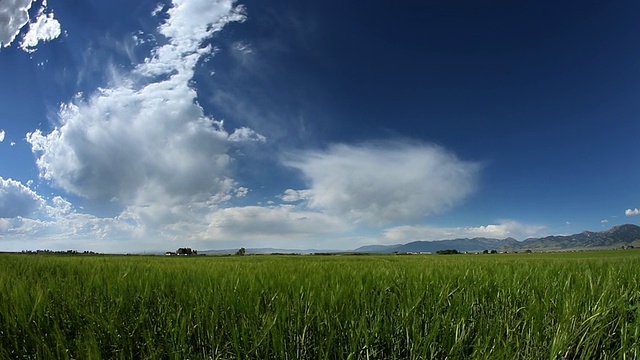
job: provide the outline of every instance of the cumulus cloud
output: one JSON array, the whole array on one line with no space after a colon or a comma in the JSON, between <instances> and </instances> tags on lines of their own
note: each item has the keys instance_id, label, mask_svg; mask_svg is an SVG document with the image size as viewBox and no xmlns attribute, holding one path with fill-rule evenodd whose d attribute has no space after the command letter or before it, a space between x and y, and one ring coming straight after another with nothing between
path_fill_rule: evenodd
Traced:
<instances>
[{"instance_id":1,"label":"cumulus cloud","mask_svg":"<svg viewBox=\"0 0 640 360\"><path fill-rule=\"evenodd\" d=\"M34 0L4 0L0 2L0 48L10 46L19 33L21 28L29 22L29 16L28 12L31 7Z\"/></svg>"},{"instance_id":2,"label":"cumulus cloud","mask_svg":"<svg viewBox=\"0 0 640 360\"><path fill-rule=\"evenodd\" d=\"M104 251L122 251L123 247L127 249L169 249L189 243L201 248L218 247L222 243L235 245L239 240L246 244L267 241L296 248L303 244L316 243L324 240L326 236L350 230L351 226L342 219L315 212L310 212L291 206L260 207L256 206L219 209L212 211L204 208L187 206L165 207L165 214L171 217L180 216L179 221L151 223L142 217L148 216L157 219L161 207L131 207L117 216L108 218L102 218L87 214L78 213L66 206L63 199L59 199L60 205L56 211L49 210L50 214L58 213L57 217L42 220L25 218L0 219L0 238L3 248L10 246L11 241L19 241L16 249L25 248L29 242L37 242L39 247L88 249ZM69 212L62 215L65 210ZM151 214L144 211L155 212Z\"/></svg>"},{"instance_id":3,"label":"cumulus cloud","mask_svg":"<svg viewBox=\"0 0 640 360\"><path fill-rule=\"evenodd\" d=\"M308 199L310 192L309 190L300 190L286 189L284 193L283 194L279 196L283 202L295 202Z\"/></svg>"},{"instance_id":4,"label":"cumulus cloud","mask_svg":"<svg viewBox=\"0 0 640 360\"><path fill-rule=\"evenodd\" d=\"M27 140L38 157L36 162L43 178L51 181L57 186L67 191L87 198L114 199L126 204L138 201L149 201L151 197L164 194L179 195L195 195L229 190L231 184L226 177L226 169L230 160L226 152L228 135L219 122L205 117L200 107L193 103L194 92L183 82L172 78L164 82L151 84L141 89L122 87L103 91L85 103L65 105L60 112L62 126L45 135L39 129L27 135Z\"/></svg>"},{"instance_id":5,"label":"cumulus cloud","mask_svg":"<svg viewBox=\"0 0 640 360\"><path fill-rule=\"evenodd\" d=\"M20 48L27 52L32 52L36 50L37 45L41 42L47 42L59 37L61 33L61 25L54 17L53 11L46 15L44 12L44 6L39 12L35 21L29 24L29 29L20 43Z\"/></svg>"},{"instance_id":6,"label":"cumulus cloud","mask_svg":"<svg viewBox=\"0 0 640 360\"><path fill-rule=\"evenodd\" d=\"M249 128L245 127L240 128L235 130L234 133L229 136L229 140L233 142L255 141L256 142L265 142L266 138L259 134L255 133L255 131Z\"/></svg>"},{"instance_id":7,"label":"cumulus cloud","mask_svg":"<svg viewBox=\"0 0 640 360\"><path fill-rule=\"evenodd\" d=\"M45 203L44 199L32 190L18 181L11 179L12 178L6 179L0 177L0 218L11 218L29 216L35 211L43 207Z\"/></svg>"},{"instance_id":8,"label":"cumulus cloud","mask_svg":"<svg viewBox=\"0 0 640 360\"><path fill-rule=\"evenodd\" d=\"M473 227L444 227L422 226L399 226L390 228L383 231L382 241L389 243L404 243L412 241L427 241L444 240L462 238L473 238L477 237L496 238L501 239L511 237L520 240L531 237L544 235L547 230L547 226L537 225L528 225L513 221L506 221L499 224L495 224Z\"/></svg>"},{"instance_id":9,"label":"cumulus cloud","mask_svg":"<svg viewBox=\"0 0 640 360\"><path fill-rule=\"evenodd\" d=\"M236 197L242 198L240 197L246 197L249 192L249 189L245 187L240 187L236 189L235 188L235 193Z\"/></svg>"},{"instance_id":10,"label":"cumulus cloud","mask_svg":"<svg viewBox=\"0 0 640 360\"><path fill-rule=\"evenodd\" d=\"M35 20L29 23L29 11L36 0L4 0L0 2L0 48L10 46L25 25L29 24L29 29L21 41L20 46L23 50L30 52L34 51L39 42L46 42L57 38L61 33L60 23L54 17L53 12L46 12L47 3L44 0L41 7L37 12Z\"/></svg>"},{"instance_id":11,"label":"cumulus cloud","mask_svg":"<svg viewBox=\"0 0 640 360\"><path fill-rule=\"evenodd\" d=\"M230 22L243 22L246 18L244 7L240 6L234 6L234 0L219 0L214 2L203 0L173 0L173 7L167 11L168 18L157 30L170 41L167 45L155 49L153 55L137 68L137 73L149 76L157 76L188 69L192 70L196 62L205 54L211 54L212 50L210 46L201 49L202 42L220 30Z\"/></svg>"},{"instance_id":12,"label":"cumulus cloud","mask_svg":"<svg viewBox=\"0 0 640 360\"><path fill-rule=\"evenodd\" d=\"M92 215L73 212L53 219L37 219L18 217L6 219L0 219L0 237L3 249L19 250L24 249L40 249L44 248L55 249L85 249L97 251L122 251L122 241L131 240L137 229L132 225L122 221L118 218L100 218ZM136 241L144 243L145 239L141 238Z\"/></svg>"},{"instance_id":13,"label":"cumulus cloud","mask_svg":"<svg viewBox=\"0 0 640 360\"><path fill-rule=\"evenodd\" d=\"M26 135L37 158L36 163L42 177L68 192L87 198L117 201L127 206L146 208L158 203L173 206L187 203L212 202L228 197L236 185L230 174L229 164L232 160L228 153L234 143L246 141L265 141L263 137L247 127L228 133L221 122L208 116L196 101L197 95L191 84L195 66L201 57L212 52L211 47L201 47L202 42L224 27L228 22L244 20L243 8L234 6L232 1L176 0L167 12L168 17L158 31L168 38L168 43L155 49L150 57L140 64L116 86L100 90L86 99L78 98L61 106L59 113L59 126L47 134L37 130Z\"/></svg>"},{"instance_id":14,"label":"cumulus cloud","mask_svg":"<svg viewBox=\"0 0 640 360\"><path fill-rule=\"evenodd\" d=\"M63 249L85 249L97 251L117 252L150 249L162 249L167 246L167 241L176 240L189 240L172 232L180 225L168 224L161 216L168 216L174 222L178 219L184 219L177 224L188 224L183 230L199 230L207 227L202 216L197 217L198 221L192 220L194 210L185 205L175 206L129 207L119 215L112 217L101 217L76 211L68 200L60 197L55 197L29 217L0 218L0 238L2 248L15 250L40 248Z\"/></svg>"},{"instance_id":15,"label":"cumulus cloud","mask_svg":"<svg viewBox=\"0 0 640 360\"><path fill-rule=\"evenodd\" d=\"M309 181L308 204L312 208L376 224L415 220L427 215L440 213L453 207L474 191L476 178L480 168L479 164L460 160L456 156L437 146L413 143L387 142L385 143L357 145L335 145L324 151L309 151L286 157L283 162L289 166L300 170Z\"/></svg>"},{"instance_id":16,"label":"cumulus cloud","mask_svg":"<svg viewBox=\"0 0 640 360\"><path fill-rule=\"evenodd\" d=\"M73 212L73 205L66 199L60 196L56 196L51 200L52 206L47 206L47 213L52 217L56 218L68 215Z\"/></svg>"},{"instance_id":17,"label":"cumulus cloud","mask_svg":"<svg viewBox=\"0 0 640 360\"><path fill-rule=\"evenodd\" d=\"M0 130L0 142L3 142L5 138L5 134L6 134L4 130Z\"/></svg>"},{"instance_id":18,"label":"cumulus cloud","mask_svg":"<svg viewBox=\"0 0 640 360\"><path fill-rule=\"evenodd\" d=\"M625 215L628 216L633 216L640 215L640 209L636 208L634 209L628 209L625 211Z\"/></svg>"},{"instance_id":19,"label":"cumulus cloud","mask_svg":"<svg viewBox=\"0 0 640 360\"><path fill-rule=\"evenodd\" d=\"M241 229L231 229L235 219L258 214L259 210L228 210L220 213L221 203L246 196L250 190L237 184L229 166L242 143L267 141L263 136L245 126L228 132L222 122L206 114L197 101L197 94L192 83L196 65L202 58L213 54L212 46L203 46L203 42L230 22L245 20L244 9L230 0L175 0L166 12L166 18L157 30L168 42L158 47L130 73L119 74L111 85L87 96L80 95L60 107L54 129L47 133L38 129L26 135L35 155L40 177L66 192L86 198L117 203L123 208L117 216L103 218L78 212L67 199L57 196L47 202L28 188L16 185L11 179L5 187L11 198L3 194L1 210L7 217L0 220L0 237L5 247L12 242L18 246L35 241L57 247L84 248L91 246L96 249L119 248L118 241L136 239L134 248L143 248L147 238L160 242L170 240L204 240L203 236L242 233ZM290 218L287 214L297 214L293 219L313 224L324 221L319 229L331 222L321 214L299 214L295 210L282 208L279 212L274 209L264 211L273 214L257 216L255 224L270 224L284 233L305 234L302 226L280 226ZM15 202L18 193L23 200L31 198L31 205L20 207L5 205ZM251 233L252 226L245 226L247 234ZM315 231L312 225L308 233Z\"/></svg>"}]
</instances>

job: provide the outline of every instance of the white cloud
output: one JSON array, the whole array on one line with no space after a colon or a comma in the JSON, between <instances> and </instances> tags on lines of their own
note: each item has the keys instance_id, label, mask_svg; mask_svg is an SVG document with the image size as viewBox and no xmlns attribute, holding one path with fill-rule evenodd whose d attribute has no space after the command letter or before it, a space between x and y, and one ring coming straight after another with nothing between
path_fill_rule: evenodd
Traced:
<instances>
[{"instance_id":1,"label":"white cloud","mask_svg":"<svg viewBox=\"0 0 640 360\"><path fill-rule=\"evenodd\" d=\"M625 215L628 216L633 216L640 215L640 209L636 208L634 209L628 209L625 211Z\"/></svg>"},{"instance_id":2,"label":"white cloud","mask_svg":"<svg viewBox=\"0 0 640 360\"><path fill-rule=\"evenodd\" d=\"M136 69L139 74L150 76L158 76L171 73L176 70L181 71L188 69L192 70L195 63L202 55L211 54L212 50L210 46L205 48L199 48L203 41L222 29L228 22L240 22L245 20L244 7L233 5L234 1L230 0L219 0L214 2L203 0L173 0L173 7L167 11L168 18L159 28L159 32L169 39L169 43L155 50L153 55Z\"/></svg>"},{"instance_id":3,"label":"white cloud","mask_svg":"<svg viewBox=\"0 0 640 360\"><path fill-rule=\"evenodd\" d=\"M35 0L2 0L0 3L0 48L10 46L19 33L21 28L29 22L29 16L28 12Z\"/></svg>"},{"instance_id":4,"label":"white cloud","mask_svg":"<svg viewBox=\"0 0 640 360\"><path fill-rule=\"evenodd\" d=\"M240 247L276 247L298 249L314 247L319 248L349 248L350 244L335 239L335 235L351 230L351 225L342 219L315 212L310 212L286 205L271 207L260 207L256 206L220 209L209 212L206 216L189 214L187 206L173 211L187 211L182 220L156 227L140 225L139 220L126 211L117 217L103 218L72 211L64 216L42 220L18 217L7 219L0 218L0 247L5 250L40 249L45 248L62 250L71 249L111 252L125 252L149 250L169 250L184 246L190 246L199 250ZM142 215L142 207L132 211L138 211L137 215ZM158 211L158 206L146 210Z\"/></svg>"},{"instance_id":5,"label":"white cloud","mask_svg":"<svg viewBox=\"0 0 640 360\"><path fill-rule=\"evenodd\" d=\"M205 114L203 109L196 101L197 93L190 85L196 63L203 55L211 53L211 47L201 48L202 42L229 22L243 20L242 8L234 7L232 1L176 0L159 31L169 39L168 44L155 49L152 56L136 67L134 74L125 74L118 85L98 91L84 100L79 97L70 103L62 105L59 113L60 125L47 135L38 130L26 135L37 158L36 162L41 176L66 191L91 199L113 200L127 206L146 208L161 204L162 212L168 207L182 204L215 202L227 197L236 185L231 178L229 149L236 141L264 141L264 137L247 128L228 133L221 122Z\"/></svg>"},{"instance_id":6,"label":"white cloud","mask_svg":"<svg viewBox=\"0 0 640 360\"><path fill-rule=\"evenodd\" d=\"M55 218L60 217L71 214L73 212L73 208L72 203L60 196L56 196L51 200L52 206L47 206L47 211L49 215Z\"/></svg>"},{"instance_id":7,"label":"white cloud","mask_svg":"<svg viewBox=\"0 0 640 360\"><path fill-rule=\"evenodd\" d=\"M236 197L246 197L250 190L248 188L244 187L240 187L236 189L235 190Z\"/></svg>"},{"instance_id":8,"label":"white cloud","mask_svg":"<svg viewBox=\"0 0 640 360\"><path fill-rule=\"evenodd\" d=\"M228 133L222 128L220 123L204 116L201 108L192 102L196 93L185 83L173 77L163 82L150 84L141 89L122 87L102 91L83 103L65 105L60 112L62 126L46 135L37 130L27 135L27 140L32 146L34 152L39 155L36 162L42 176L64 190L87 198L116 199L125 204L149 201L155 196L168 195L196 196L230 190L227 167L230 159L226 153Z\"/></svg>"},{"instance_id":9,"label":"white cloud","mask_svg":"<svg viewBox=\"0 0 640 360\"><path fill-rule=\"evenodd\" d=\"M71 249L118 252L124 252L130 245L124 247L122 241L131 240L136 231L135 227L117 218L99 218L91 215L72 212L53 219L35 219L19 217L4 219L0 219L0 240L2 240L2 248L10 250L33 249ZM136 242L140 242L143 249L145 239L141 238Z\"/></svg>"},{"instance_id":10,"label":"white cloud","mask_svg":"<svg viewBox=\"0 0 640 360\"><path fill-rule=\"evenodd\" d=\"M219 248L221 243L236 244L240 241L257 243L261 241L270 241L273 247L283 243L293 247L300 246L305 242L323 243L325 237L352 229L351 225L342 219L317 212L306 211L290 205L264 207L254 206L219 209L203 203L159 206L130 206L118 216L107 218L100 218L92 215L75 212L64 199L57 199L46 209L51 219L39 220L18 217L4 221L4 227L0 226L0 239L5 244L10 240L37 240L43 246L61 248L60 241L64 240L73 245L71 248L107 251L125 251L148 248L163 249L173 249L176 242L180 247L190 243L199 248ZM121 244L119 242L132 240L136 242Z\"/></svg>"},{"instance_id":11,"label":"white cloud","mask_svg":"<svg viewBox=\"0 0 640 360\"><path fill-rule=\"evenodd\" d=\"M47 203L41 199L38 208L32 211L32 217L17 216L0 220L0 238L3 249L22 249L47 248L62 249L66 248L118 252L153 248L164 249L168 241L177 240L186 240L183 232L178 233L173 231L181 227L184 231L201 230L209 225L202 220L212 211L212 203L205 202L189 204L159 204L152 206L130 206L115 217L99 217L89 214L77 212L69 201L57 195Z\"/></svg>"},{"instance_id":12,"label":"white cloud","mask_svg":"<svg viewBox=\"0 0 640 360\"><path fill-rule=\"evenodd\" d=\"M11 178L7 179L0 177L0 218L12 218L20 216L27 216L44 206L45 202L38 194L20 182L12 179Z\"/></svg>"},{"instance_id":13,"label":"white cloud","mask_svg":"<svg viewBox=\"0 0 640 360\"><path fill-rule=\"evenodd\" d=\"M36 50L36 46L41 42L47 42L59 37L61 33L61 25L54 17L53 12L46 14L44 12L44 6L40 11L35 21L29 24L29 30L20 43L20 48L27 52L32 52Z\"/></svg>"},{"instance_id":14,"label":"white cloud","mask_svg":"<svg viewBox=\"0 0 640 360\"><path fill-rule=\"evenodd\" d=\"M4 130L0 130L0 142L3 142L5 138L6 133L5 132Z\"/></svg>"},{"instance_id":15,"label":"white cloud","mask_svg":"<svg viewBox=\"0 0 640 360\"><path fill-rule=\"evenodd\" d=\"M235 130L234 133L229 136L229 140L233 142L237 142L250 141L260 142L264 143L267 139L261 135L256 133L251 129L246 127L242 127Z\"/></svg>"},{"instance_id":16,"label":"white cloud","mask_svg":"<svg viewBox=\"0 0 640 360\"><path fill-rule=\"evenodd\" d=\"M299 169L307 177L311 187L308 192L309 206L314 209L319 209L328 213L341 215L375 224L382 224L397 221L412 221L427 215L440 213L453 207L474 191L476 176L480 167L477 163L462 161L452 154L439 147L423 144L392 142L354 146L346 145L335 145L324 151L309 151L287 157L284 161L286 165Z\"/></svg>"},{"instance_id":17,"label":"white cloud","mask_svg":"<svg viewBox=\"0 0 640 360\"><path fill-rule=\"evenodd\" d=\"M283 194L279 196L284 202L295 202L308 199L310 195L310 191L308 190L300 190L286 189L284 193Z\"/></svg>"},{"instance_id":18,"label":"white cloud","mask_svg":"<svg viewBox=\"0 0 640 360\"><path fill-rule=\"evenodd\" d=\"M601 223L605 224L610 222L609 221L608 219L604 219L600 221L602 222Z\"/></svg>"},{"instance_id":19,"label":"white cloud","mask_svg":"<svg viewBox=\"0 0 640 360\"><path fill-rule=\"evenodd\" d=\"M97 90L94 94L84 97L80 93L76 98L60 107L58 125L49 134L36 130L26 137L37 157L36 162L41 177L67 192L86 198L119 204L123 210L114 217L102 218L77 212L69 201L61 197L55 197L41 210L39 219L15 218L5 223L0 235L4 242L33 239L60 247L70 244L71 248L122 249L118 240L137 240L127 248L141 248L145 245L163 249L165 241L204 240L198 236L207 236L211 214L219 212L221 202L248 195L249 188L237 186L230 164L234 159L229 155L243 142L265 142L265 138L245 126L228 133L221 122L206 114L197 101L197 94L191 83L196 65L203 56L212 54L212 47L202 47L202 43L229 22L244 20L243 8L233 6L233 1L175 0L159 30L167 39L167 44L156 48L148 59L134 68L132 73L118 74L111 87ZM154 239L154 244L144 239Z\"/></svg>"},{"instance_id":20,"label":"white cloud","mask_svg":"<svg viewBox=\"0 0 640 360\"><path fill-rule=\"evenodd\" d=\"M168 17L158 30L167 37L168 43L155 49L150 57L136 67L132 73L118 74L111 87L102 89L87 97L79 96L59 108L57 125L48 135L40 130L27 134L27 139L37 157L36 161L41 177L67 192L86 198L119 203L123 210L116 216L104 218L78 212L68 200L58 196L42 206L34 218L16 217L3 222L0 234L4 244L14 241L30 241L58 248L62 247L124 250L154 246L145 239L155 239L157 246L168 241L198 241L207 236L212 214L219 214L221 202L249 194L249 188L237 186L230 165L235 148L248 141L265 142L264 137L245 127L229 132L224 128L223 123L206 114L196 100L197 94L191 83L197 62L204 56L212 54L211 47L202 47L202 42L231 21L243 21L242 7L234 7L232 1L176 0L167 13ZM118 241L136 240L126 245ZM221 231L231 233L224 225Z\"/></svg>"},{"instance_id":21,"label":"white cloud","mask_svg":"<svg viewBox=\"0 0 640 360\"><path fill-rule=\"evenodd\" d=\"M233 50L245 55L247 54L251 54L253 51L250 44L243 42L237 42L232 45Z\"/></svg>"},{"instance_id":22,"label":"white cloud","mask_svg":"<svg viewBox=\"0 0 640 360\"><path fill-rule=\"evenodd\" d=\"M153 11L152 10L151 16L156 16L164 10L165 5L163 3L159 3Z\"/></svg>"},{"instance_id":23,"label":"white cloud","mask_svg":"<svg viewBox=\"0 0 640 360\"><path fill-rule=\"evenodd\" d=\"M0 235L4 249L8 246L22 247L29 243L55 248L66 247L123 250L118 241L137 240L126 247L139 249L149 245L163 250L165 241L189 241L208 240L202 236L245 233L245 238L256 234L253 225L234 230L230 224L239 219L252 221L257 227L269 224L281 229L277 233L305 236L335 224L330 217L316 213L309 214L288 208L259 210L253 208L220 210L220 204L234 197L244 197L251 191L245 187L238 187L229 165L233 160L231 155L242 142L265 142L265 138L245 126L228 133L221 122L206 114L197 101L197 94L191 83L196 65L202 57L214 54L211 46L202 47L203 42L230 22L244 20L243 8L236 6L229 0L175 0L158 30L167 40L166 44L153 50L152 54L131 73L117 74L112 86L85 97L81 94L60 108L57 125L49 134L37 129L26 136L37 158L36 162L41 178L66 191L86 198L119 203L123 209L117 216L104 218L78 212L69 201L59 196L53 197L48 203L33 191L10 180L6 184L12 201L3 201L0 209L8 218L0 221ZM27 205L15 207L17 196ZM285 224L292 219L300 225ZM312 224L307 230L303 224Z\"/></svg>"},{"instance_id":24,"label":"white cloud","mask_svg":"<svg viewBox=\"0 0 640 360\"><path fill-rule=\"evenodd\" d=\"M208 226L201 234L195 234L197 238L212 239L263 240L267 239L274 240L279 240L303 239L324 234L334 234L350 230L352 226L340 218L312 211L305 211L291 205L281 205L268 207L252 206L221 209L210 214L207 220Z\"/></svg>"},{"instance_id":25,"label":"white cloud","mask_svg":"<svg viewBox=\"0 0 640 360\"><path fill-rule=\"evenodd\" d=\"M24 51L31 52L35 51L38 43L52 40L60 36L61 32L61 28L60 24L54 17L53 11L46 13L47 2L43 1L40 9L38 10L34 21L29 22L29 11L36 0L4 0L0 2L0 48L10 46L18 35L23 27L28 24L28 30L19 45Z\"/></svg>"},{"instance_id":26,"label":"white cloud","mask_svg":"<svg viewBox=\"0 0 640 360\"><path fill-rule=\"evenodd\" d=\"M509 237L515 238L519 240L523 240L530 237L542 236L548 230L546 226L538 225L528 225L513 221L506 221L499 224L492 224L483 226L471 227L443 227L421 226L398 226L383 230L383 236L381 240L385 243L404 243L414 241L426 241L445 240L461 238L472 238L479 237L503 239Z\"/></svg>"}]
</instances>

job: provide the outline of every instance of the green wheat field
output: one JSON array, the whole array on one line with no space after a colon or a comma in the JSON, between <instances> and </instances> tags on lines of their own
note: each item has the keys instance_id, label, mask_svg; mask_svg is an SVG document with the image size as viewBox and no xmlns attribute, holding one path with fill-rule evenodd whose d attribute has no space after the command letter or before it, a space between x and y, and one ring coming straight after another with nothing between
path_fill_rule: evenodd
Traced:
<instances>
[{"instance_id":1,"label":"green wheat field","mask_svg":"<svg viewBox=\"0 0 640 360\"><path fill-rule=\"evenodd\" d=\"M224 256L173 257L155 256L89 256L0 254L0 359L640 359L640 250L555 254L320 256Z\"/></svg>"}]
</instances>

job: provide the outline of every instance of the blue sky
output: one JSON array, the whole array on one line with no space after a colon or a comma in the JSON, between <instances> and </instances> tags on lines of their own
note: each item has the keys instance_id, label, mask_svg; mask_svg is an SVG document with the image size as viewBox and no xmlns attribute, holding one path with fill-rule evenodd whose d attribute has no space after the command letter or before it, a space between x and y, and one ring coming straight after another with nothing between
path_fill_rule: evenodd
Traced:
<instances>
[{"instance_id":1,"label":"blue sky","mask_svg":"<svg viewBox=\"0 0 640 360\"><path fill-rule=\"evenodd\" d=\"M640 222L640 175L637 139L640 132L640 25L636 18L640 5L630 0L600 4L565 2L432 2L416 1L371 3L285 0L259 1L184 0L131 2L11 0L0 5L0 250L73 249L112 252L168 250L188 246L198 249L254 247L350 249L367 244L389 244L477 236L524 239L528 237L606 229L618 224Z\"/></svg>"}]
</instances>

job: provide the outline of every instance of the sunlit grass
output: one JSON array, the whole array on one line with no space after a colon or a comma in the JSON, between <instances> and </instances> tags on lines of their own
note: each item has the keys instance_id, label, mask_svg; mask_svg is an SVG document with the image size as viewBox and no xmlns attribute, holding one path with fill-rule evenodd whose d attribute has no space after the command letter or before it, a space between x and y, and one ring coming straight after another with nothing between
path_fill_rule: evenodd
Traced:
<instances>
[{"instance_id":1,"label":"sunlit grass","mask_svg":"<svg viewBox=\"0 0 640 360\"><path fill-rule=\"evenodd\" d=\"M0 358L150 359L155 358L180 359L235 358L276 359L411 359L478 358L483 359L640 358L640 251L593 252L589 253L550 254L417 256L279 256L201 257L0 255Z\"/></svg>"}]
</instances>

